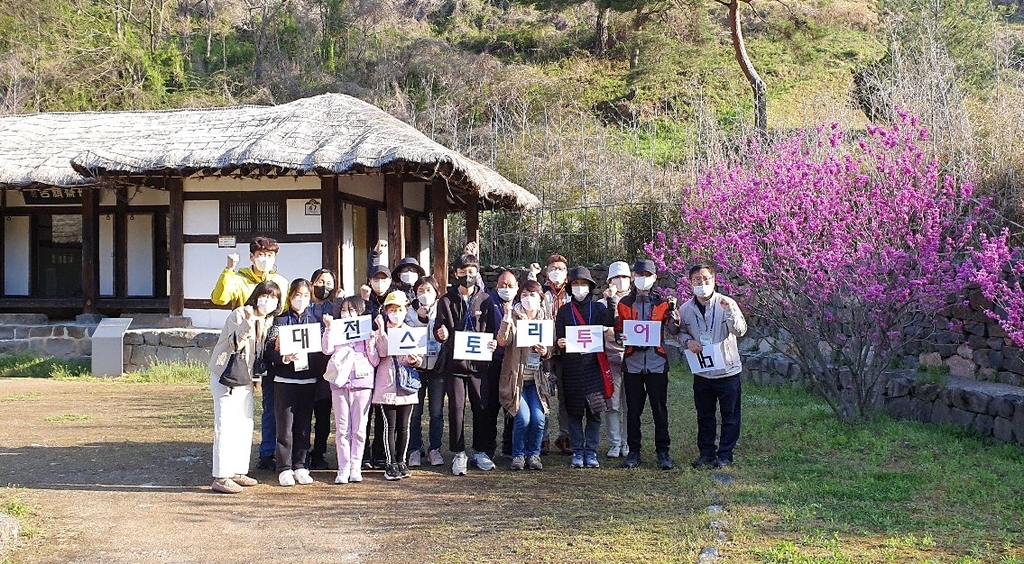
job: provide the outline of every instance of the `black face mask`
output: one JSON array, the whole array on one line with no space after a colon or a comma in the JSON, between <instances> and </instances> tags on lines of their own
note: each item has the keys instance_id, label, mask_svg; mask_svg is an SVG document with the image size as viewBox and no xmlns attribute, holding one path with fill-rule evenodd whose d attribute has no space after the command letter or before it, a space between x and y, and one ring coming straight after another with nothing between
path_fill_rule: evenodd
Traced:
<instances>
[{"instance_id":1,"label":"black face mask","mask_svg":"<svg viewBox=\"0 0 1024 564\"><path fill-rule=\"evenodd\" d=\"M457 282L459 285L465 288L473 288L476 284L476 280L467 275L463 275L465 276L458 277Z\"/></svg>"},{"instance_id":2,"label":"black face mask","mask_svg":"<svg viewBox=\"0 0 1024 564\"><path fill-rule=\"evenodd\" d=\"M313 286L313 293L315 298L322 301L327 299L333 290L334 289L326 286Z\"/></svg>"}]
</instances>

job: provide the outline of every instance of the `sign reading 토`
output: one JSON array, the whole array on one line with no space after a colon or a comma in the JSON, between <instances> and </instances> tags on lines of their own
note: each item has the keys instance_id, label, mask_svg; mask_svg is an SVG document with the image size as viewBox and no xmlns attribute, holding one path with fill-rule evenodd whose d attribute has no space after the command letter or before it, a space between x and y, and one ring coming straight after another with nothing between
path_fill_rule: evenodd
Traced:
<instances>
[{"instance_id":1,"label":"sign reading \ud1a0","mask_svg":"<svg viewBox=\"0 0 1024 564\"><path fill-rule=\"evenodd\" d=\"M492 360L492 352L487 344L493 339L492 333L461 331L455 331L454 336L453 358L456 360L465 360L488 361Z\"/></svg>"}]
</instances>

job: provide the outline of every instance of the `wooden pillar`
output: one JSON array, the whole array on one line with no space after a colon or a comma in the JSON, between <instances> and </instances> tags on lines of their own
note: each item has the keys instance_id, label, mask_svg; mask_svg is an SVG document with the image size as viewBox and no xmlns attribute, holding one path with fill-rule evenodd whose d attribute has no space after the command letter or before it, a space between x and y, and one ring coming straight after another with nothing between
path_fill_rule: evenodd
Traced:
<instances>
[{"instance_id":1,"label":"wooden pillar","mask_svg":"<svg viewBox=\"0 0 1024 564\"><path fill-rule=\"evenodd\" d=\"M128 218L127 189L118 187L115 192L116 198L116 205L114 217L114 231L113 235L114 249L113 265L114 273L114 293L117 298L127 298L127 256Z\"/></svg>"},{"instance_id":2,"label":"wooden pillar","mask_svg":"<svg viewBox=\"0 0 1024 564\"><path fill-rule=\"evenodd\" d=\"M388 234L389 258L390 268L394 269L399 261L405 256L405 239L403 215L404 208L403 195L403 181L401 175L395 174L385 174L385 199Z\"/></svg>"},{"instance_id":3,"label":"wooden pillar","mask_svg":"<svg viewBox=\"0 0 1024 564\"><path fill-rule=\"evenodd\" d=\"M338 200L339 181L337 176L321 177L321 219L322 241L322 267L326 268L340 276L341 229L340 221L340 207ZM335 281L336 286L341 286L340 279Z\"/></svg>"},{"instance_id":4,"label":"wooden pillar","mask_svg":"<svg viewBox=\"0 0 1024 564\"><path fill-rule=\"evenodd\" d=\"M82 284L83 314L93 314L97 312L96 308L99 295L99 217L100 188L87 187L82 189Z\"/></svg>"},{"instance_id":5,"label":"wooden pillar","mask_svg":"<svg viewBox=\"0 0 1024 564\"><path fill-rule=\"evenodd\" d=\"M5 280L6 276L5 271L6 257L5 244L6 246L5 236L7 212L7 190L0 189L0 297L6 296Z\"/></svg>"},{"instance_id":6,"label":"wooden pillar","mask_svg":"<svg viewBox=\"0 0 1024 564\"><path fill-rule=\"evenodd\" d=\"M449 266L448 259L447 215L448 209L448 187L446 181L442 179L434 179L431 184L430 197L430 210L432 222L432 248L433 264L432 268L433 274L443 294L446 290L448 285Z\"/></svg>"},{"instance_id":7,"label":"wooden pillar","mask_svg":"<svg viewBox=\"0 0 1024 564\"><path fill-rule=\"evenodd\" d=\"M479 201L475 194L471 194L467 202L465 222L466 228L466 243L473 242L479 242L479 220L480 216Z\"/></svg>"},{"instance_id":8,"label":"wooden pillar","mask_svg":"<svg viewBox=\"0 0 1024 564\"><path fill-rule=\"evenodd\" d=\"M168 182L169 196L169 214L168 267L170 275L169 302L169 313L173 316L183 316L184 304L184 274L183 270L184 246L184 234L183 209L184 205L183 190L183 178L170 178Z\"/></svg>"}]
</instances>

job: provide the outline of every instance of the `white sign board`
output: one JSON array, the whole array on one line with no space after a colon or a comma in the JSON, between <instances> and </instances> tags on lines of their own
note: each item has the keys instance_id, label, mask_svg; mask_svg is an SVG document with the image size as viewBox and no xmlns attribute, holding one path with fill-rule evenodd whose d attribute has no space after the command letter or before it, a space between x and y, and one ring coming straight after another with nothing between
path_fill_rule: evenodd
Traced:
<instances>
[{"instance_id":1,"label":"white sign board","mask_svg":"<svg viewBox=\"0 0 1024 564\"><path fill-rule=\"evenodd\" d=\"M601 325L583 325L581 326L568 326L565 328L566 348L566 353L597 353L604 351L604 345L603 332L605 327Z\"/></svg>"},{"instance_id":2,"label":"white sign board","mask_svg":"<svg viewBox=\"0 0 1024 564\"><path fill-rule=\"evenodd\" d=\"M683 349L690 368L691 372L695 374L724 369L726 365L724 357L722 344L717 345L703 345L701 353L696 354L692 352L687 348Z\"/></svg>"},{"instance_id":3,"label":"white sign board","mask_svg":"<svg viewBox=\"0 0 1024 564\"><path fill-rule=\"evenodd\" d=\"M423 355L427 354L427 327L414 327L404 326L400 328L389 328L387 332L388 340L388 356L411 355Z\"/></svg>"},{"instance_id":4,"label":"white sign board","mask_svg":"<svg viewBox=\"0 0 1024 564\"><path fill-rule=\"evenodd\" d=\"M645 321L625 320L623 323L623 344L630 346L657 347L661 345L661 321Z\"/></svg>"},{"instance_id":5,"label":"white sign board","mask_svg":"<svg viewBox=\"0 0 1024 564\"><path fill-rule=\"evenodd\" d=\"M330 347L368 340L372 332L372 318L368 315L346 318L337 318L332 321L330 330L328 335Z\"/></svg>"},{"instance_id":6,"label":"white sign board","mask_svg":"<svg viewBox=\"0 0 1024 564\"><path fill-rule=\"evenodd\" d=\"M492 352L488 346L489 342L494 339L493 334L482 332L456 331L453 337L454 341L453 358L457 360L491 361L492 357Z\"/></svg>"},{"instance_id":7,"label":"white sign board","mask_svg":"<svg viewBox=\"0 0 1024 564\"><path fill-rule=\"evenodd\" d=\"M300 353L306 353L316 351L321 351L321 331L319 323L309 323L311 324L289 325L279 326L279 351L282 356Z\"/></svg>"},{"instance_id":8,"label":"white sign board","mask_svg":"<svg viewBox=\"0 0 1024 564\"><path fill-rule=\"evenodd\" d=\"M533 320L525 319L516 321L516 347L531 347L538 344L548 347L553 346L554 340L554 320Z\"/></svg>"}]
</instances>

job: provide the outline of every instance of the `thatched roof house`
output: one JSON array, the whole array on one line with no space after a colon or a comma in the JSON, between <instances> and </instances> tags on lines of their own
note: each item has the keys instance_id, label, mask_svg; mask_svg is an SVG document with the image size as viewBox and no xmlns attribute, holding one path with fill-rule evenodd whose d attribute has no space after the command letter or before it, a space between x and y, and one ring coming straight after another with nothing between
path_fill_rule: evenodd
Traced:
<instances>
[{"instance_id":1,"label":"thatched roof house","mask_svg":"<svg viewBox=\"0 0 1024 564\"><path fill-rule=\"evenodd\" d=\"M288 276L306 275L316 266L341 270L341 283L352 289L362 283L366 248L380 237L391 242L390 263L410 254L433 264L435 276L447 279L447 212L466 211L466 240L476 240L480 209L530 209L539 205L538 198L488 167L436 143L411 126L366 102L341 94L327 94L276 106L253 106L155 111L56 113L0 117L0 211L8 218L0 232L0 311L79 309L87 312L168 311L174 315L215 308L206 298L215 273L206 272L230 250L248 256L248 241L258 234L274 236L283 244L279 263Z\"/></svg>"}]
</instances>

